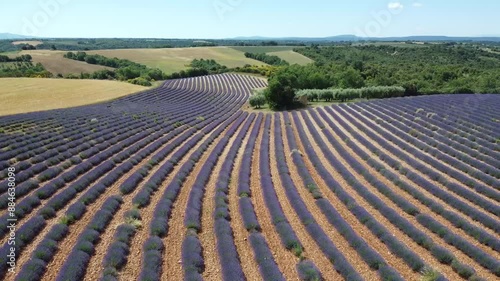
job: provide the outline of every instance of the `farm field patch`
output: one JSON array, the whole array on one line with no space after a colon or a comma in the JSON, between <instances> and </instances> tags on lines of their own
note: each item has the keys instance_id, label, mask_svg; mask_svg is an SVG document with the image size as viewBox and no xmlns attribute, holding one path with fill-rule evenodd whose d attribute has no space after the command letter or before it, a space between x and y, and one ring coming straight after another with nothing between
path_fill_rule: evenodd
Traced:
<instances>
[{"instance_id":1,"label":"farm field patch","mask_svg":"<svg viewBox=\"0 0 500 281\"><path fill-rule=\"evenodd\" d=\"M160 87L98 104L0 118L0 278L7 280L268 280L419 280L430 275L453 280L483 279L496 280L500 275L499 253L500 249L500 152L498 148L500 95L440 95L365 101L283 112L256 113L243 110L252 91L266 86L265 80L240 74L222 74L165 81ZM7 186L10 177L16 177L16 255L17 276L7 272L9 198Z\"/></svg>"},{"instance_id":2,"label":"farm field patch","mask_svg":"<svg viewBox=\"0 0 500 281\"><path fill-rule=\"evenodd\" d=\"M298 46L243 46L241 47L232 47L232 48L242 52L259 53L265 53L269 55L273 55L277 56L291 64L305 65L314 61L305 56L301 54L294 52L293 49L302 47Z\"/></svg>"},{"instance_id":3,"label":"farm field patch","mask_svg":"<svg viewBox=\"0 0 500 281\"><path fill-rule=\"evenodd\" d=\"M42 41L34 40L28 40L26 41L16 41L12 42L13 45L28 44L34 46L36 46L44 43Z\"/></svg>"},{"instance_id":4,"label":"farm field patch","mask_svg":"<svg viewBox=\"0 0 500 281\"><path fill-rule=\"evenodd\" d=\"M297 53L293 51L279 51L277 52L270 52L266 54L270 55L274 55L277 56L291 64L295 64L304 65L314 62L314 61L307 57L301 54Z\"/></svg>"},{"instance_id":5,"label":"farm field patch","mask_svg":"<svg viewBox=\"0 0 500 281\"><path fill-rule=\"evenodd\" d=\"M159 68L168 74L188 69L188 65L195 59L213 59L219 63L230 68L238 67L242 67L247 64L254 65L263 65L264 63L251 59L245 57L243 53L228 47L196 47L192 48L178 48L156 49L134 49L108 50L88 51L89 54L98 54L109 57L116 57L129 60L155 68Z\"/></svg>"},{"instance_id":6,"label":"farm field patch","mask_svg":"<svg viewBox=\"0 0 500 281\"><path fill-rule=\"evenodd\" d=\"M0 99L2 106L0 109L0 116L46 110L71 107L106 101L112 99L120 97L147 89L146 87L139 86L121 82L98 80L78 80L56 79L20 78L0 78Z\"/></svg>"},{"instance_id":7,"label":"farm field patch","mask_svg":"<svg viewBox=\"0 0 500 281\"><path fill-rule=\"evenodd\" d=\"M31 55L34 63L41 63L47 70L55 75L60 74L64 75L71 74L90 73L100 70L107 69L113 69L108 67L97 65L89 64L85 62L78 61L69 59L63 57L66 52L64 51L38 50L26 50L11 55L11 57L14 57L27 54Z\"/></svg>"}]
</instances>

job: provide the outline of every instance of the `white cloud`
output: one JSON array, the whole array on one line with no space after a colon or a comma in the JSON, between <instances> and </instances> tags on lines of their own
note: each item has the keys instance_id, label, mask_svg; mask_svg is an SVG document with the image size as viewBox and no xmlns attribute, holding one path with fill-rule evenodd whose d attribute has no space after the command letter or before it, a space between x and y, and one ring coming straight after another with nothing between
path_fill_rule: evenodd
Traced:
<instances>
[{"instance_id":1,"label":"white cloud","mask_svg":"<svg viewBox=\"0 0 500 281\"><path fill-rule=\"evenodd\" d=\"M416 8L420 8L423 7L423 4L419 2L415 2L411 5Z\"/></svg>"},{"instance_id":2,"label":"white cloud","mask_svg":"<svg viewBox=\"0 0 500 281\"><path fill-rule=\"evenodd\" d=\"M388 5L388 9L395 10L400 10L404 8L403 4L402 4L399 2L390 2Z\"/></svg>"}]
</instances>

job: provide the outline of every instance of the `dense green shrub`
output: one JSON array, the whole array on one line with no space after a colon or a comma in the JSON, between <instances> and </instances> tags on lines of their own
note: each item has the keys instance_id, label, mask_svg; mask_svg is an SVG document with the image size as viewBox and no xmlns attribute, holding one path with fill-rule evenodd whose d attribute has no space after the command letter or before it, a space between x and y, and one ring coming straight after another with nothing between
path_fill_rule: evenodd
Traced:
<instances>
[{"instance_id":1,"label":"dense green shrub","mask_svg":"<svg viewBox=\"0 0 500 281\"><path fill-rule=\"evenodd\" d=\"M263 53L255 53L245 52L245 56L248 58L251 58L256 60L261 61L267 64L277 66L286 66L290 64L287 61L283 60L279 57L274 55L270 55Z\"/></svg>"},{"instance_id":2,"label":"dense green shrub","mask_svg":"<svg viewBox=\"0 0 500 281\"><path fill-rule=\"evenodd\" d=\"M399 97L404 95L405 90L403 87L395 86L377 86L375 87L367 87L356 89L349 88L347 89L312 89L300 90L296 92L296 96L301 96L306 95L309 101L319 100L323 100L326 102L334 100L342 101L343 102L360 98L372 99L373 98L382 98Z\"/></svg>"},{"instance_id":3,"label":"dense green shrub","mask_svg":"<svg viewBox=\"0 0 500 281\"><path fill-rule=\"evenodd\" d=\"M165 80L168 77L159 69L148 68L147 66L124 59L110 58L100 55L90 55L84 52L68 52L63 57L74 60L83 61L92 64L100 65L115 68L114 70L107 69L98 71L91 73L82 73L78 76L74 75L67 75L66 78L73 79L88 79L111 80L127 81L133 84L145 86L150 86L152 85L151 81Z\"/></svg>"},{"instance_id":4,"label":"dense green shrub","mask_svg":"<svg viewBox=\"0 0 500 281\"><path fill-rule=\"evenodd\" d=\"M367 87L361 88L361 93L360 97L363 98L369 99L378 98L382 98L401 97L403 96L405 92L405 88L397 86L376 86L372 87Z\"/></svg>"},{"instance_id":5,"label":"dense green shrub","mask_svg":"<svg viewBox=\"0 0 500 281\"><path fill-rule=\"evenodd\" d=\"M266 97L262 94L253 94L249 99L250 106L254 107L255 108L260 109L264 104L265 106L266 101Z\"/></svg>"},{"instance_id":6,"label":"dense green shrub","mask_svg":"<svg viewBox=\"0 0 500 281\"><path fill-rule=\"evenodd\" d=\"M137 85L146 86L152 86L152 83L144 78L143 77L139 77L137 78L136 78L129 80L129 84L130 83Z\"/></svg>"},{"instance_id":7,"label":"dense green shrub","mask_svg":"<svg viewBox=\"0 0 500 281\"><path fill-rule=\"evenodd\" d=\"M286 73L277 73L269 78L269 86L264 92L267 102L272 110L278 110L290 108L294 107L295 92L295 88L297 84L297 78L293 75Z\"/></svg>"}]
</instances>

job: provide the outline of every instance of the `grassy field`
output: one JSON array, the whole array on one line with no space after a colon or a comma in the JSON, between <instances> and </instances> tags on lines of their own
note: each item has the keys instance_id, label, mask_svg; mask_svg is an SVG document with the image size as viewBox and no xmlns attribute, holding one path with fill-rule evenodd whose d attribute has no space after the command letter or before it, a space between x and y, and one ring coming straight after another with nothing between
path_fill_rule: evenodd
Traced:
<instances>
[{"instance_id":1,"label":"grassy field","mask_svg":"<svg viewBox=\"0 0 500 281\"><path fill-rule=\"evenodd\" d=\"M295 48L302 48L299 46L236 46L231 48L242 52L261 53L266 53L284 51L291 51Z\"/></svg>"},{"instance_id":2,"label":"grassy field","mask_svg":"<svg viewBox=\"0 0 500 281\"><path fill-rule=\"evenodd\" d=\"M179 48L157 49L132 49L110 50L100 50L86 52L90 54L98 54L109 57L116 57L126 59L152 67L161 69L168 74L187 69L187 65L194 59L214 59L219 63L228 67L241 67L246 64L257 65L263 65L264 63L251 59L245 58L244 53L228 47L198 47L194 48Z\"/></svg>"},{"instance_id":3,"label":"grassy field","mask_svg":"<svg viewBox=\"0 0 500 281\"><path fill-rule=\"evenodd\" d=\"M97 80L76 80L54 79L20 78L1 78L0 83L3 87L0 87L0 116L30 112L62 108L66 108L105 101L124 96L133 93L148 89L148 88L127 83L111 81Z\"/></svg>"},{"instance_id":4,"label":"grassy field","mask_svg":"<svg viewBox=\"0 0 500 281\"><path fill-rule=\"evenodd\" d=\"M265 65L265 63L244 57L244 51L259 52L267 52L270 54L278 56L293 64L295 63L303 65L313 61L304 56L292 51L293 47L286 46L268 47L257 47L207 47L185 48L149 49L126 49L86 51L90 54L99 54L108 57L115 57L129 60L146 65L153 68L159 68L168 74L187 69L190 62L194 59L214 59L219 63L228 67L241 67L247 64L254 65ZM67 59L63 57L66 51L36 50L25 50L27 51L3 53L12 57L19 56L25 54L30 54L33 58L33 63L41 63L47 70L55 75L60 74L66 75L69 74L89 73L108 68L103 66L88 64L83 62Z\"/></svg>"},{"instance_id":5,"label":"grassy field","mask_svg":"<svg viewBox=\"0 0 500 281\"><path fill-rule=\"evenodd\" d=\"M36 41L32 40L34 41L15 41L11 43L14 45L27 44L35 46L42 44L44 43L41 41Z\"/></svg>"},{"instance_id":6,"label":"grassy field","mask_svg":"<svg viewBox=\"0 0 500 281\"><path fill-rule=\"evenodd\" d=\"M87 64L87 63L69 59L64 58L63 55L67 52L63 51L39 50L28 50L15 53L11 53L10 56L13 57L19 56L25 54L31 54L34 63L41 63L47 70L55 75L60 74L66 75L67 74L79 74L82 72L89 73L104 69L112 69L107 67L97 65Z\"/></svg>"},{"instance_id":7,"label":"grassy field","mask_svg":"<svg viewBox=\"0 0 500 281\"><path fill-rule=\"evenodd\" d=\"M268 55L273 55L277 56L291 64L295 64L304 65L314 62L314 61L307 57L303 55L290 50L290 51L269 52Z\"/></svg>"},{"instance_id":8,"label":"grassy field","mask_svg":"<svg viewBox=\"0 0 500 281\"><path fill-rule=\"evenodd\" d=\"M242 52L261 53L265 53L269 55L274 55L279 57L284 60L285 60L291 64L305 65L314 61L300 54L293 51L293 49L297 48L301 48L301 46L243 46L241 47L231 47L234 49Z\"/></svg>"}]
</instances>

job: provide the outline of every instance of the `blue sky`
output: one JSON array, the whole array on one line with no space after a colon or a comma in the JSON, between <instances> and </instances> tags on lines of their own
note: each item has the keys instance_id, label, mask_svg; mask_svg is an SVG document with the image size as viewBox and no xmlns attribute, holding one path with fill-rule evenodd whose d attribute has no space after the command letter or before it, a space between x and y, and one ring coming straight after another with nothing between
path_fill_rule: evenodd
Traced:
<instances>
[{"instance_id":1,"label":"blue sky","mask_svg":"<svg viewBox=\"0 0 500 281\"><path fill-rule=\"evenodd\" d=\"M476 36L500 36L500 1L496 0L455 1L443 0L361 0L353 1L309 0L305 1L289 0L146 0L140 1L120 0L0 0L0 32L4 32L45 37L127 37L150 38L227 38L239 36L255 36L284 37L289 36L312 37L320 37L344 34L364 35L378 37L420 35Z\"/></svg>"}]
</instances>

